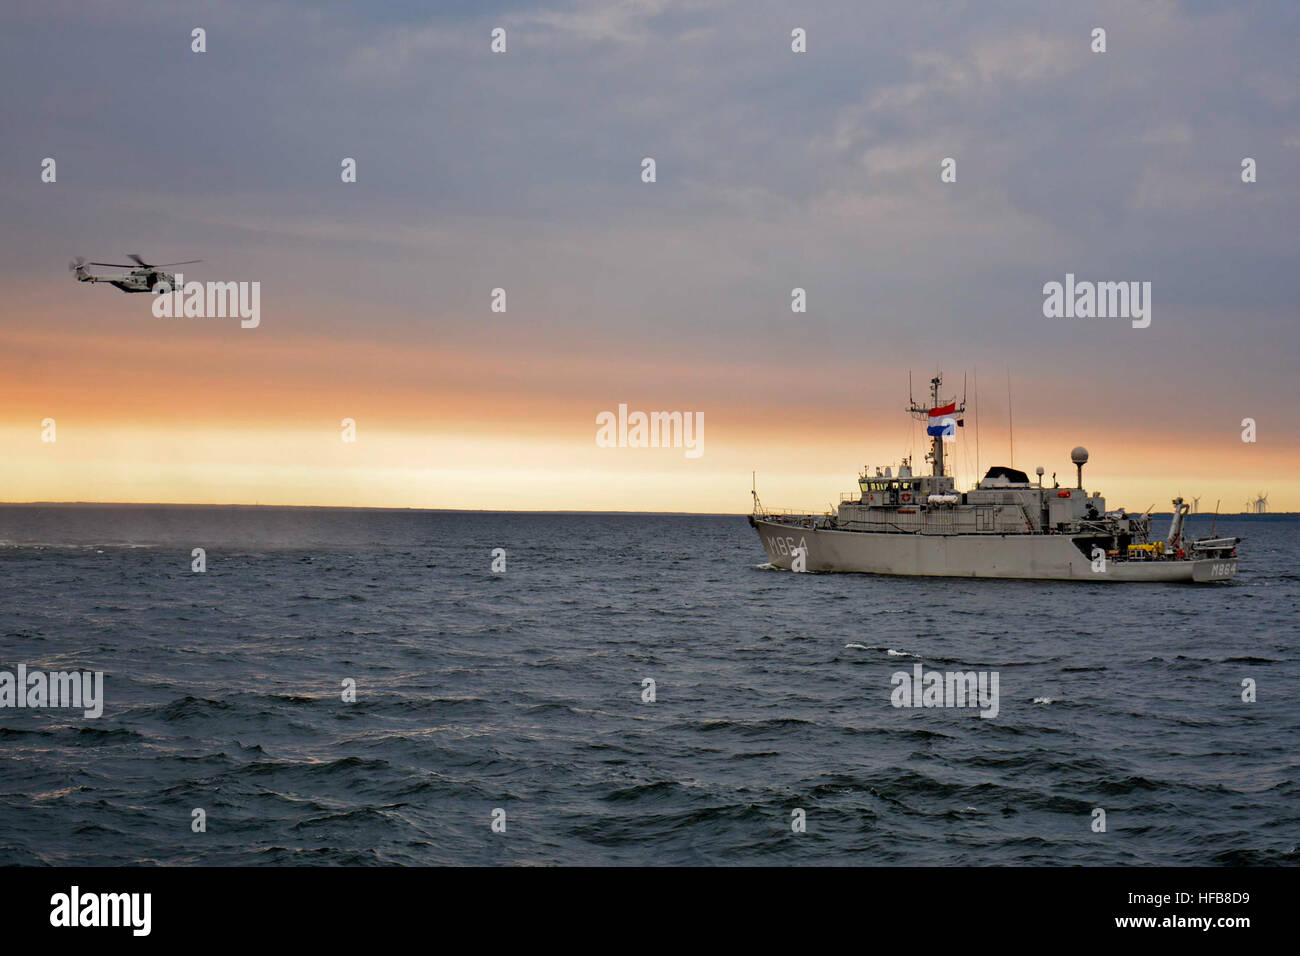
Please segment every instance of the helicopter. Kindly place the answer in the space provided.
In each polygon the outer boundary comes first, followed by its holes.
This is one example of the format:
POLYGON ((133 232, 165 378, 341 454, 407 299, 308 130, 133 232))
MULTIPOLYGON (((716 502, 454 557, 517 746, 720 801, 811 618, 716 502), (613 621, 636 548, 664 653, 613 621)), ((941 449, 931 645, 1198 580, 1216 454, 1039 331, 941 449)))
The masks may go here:
POLYGON ((155 265, 147 262, 137 254, 126 254, 136 265, 100 262, 88 262, 82 257, 77 257, 69 262, 68 268, 79 282, 106 282, 126 293, 155 292, 160 283, 165 283, 167 291, 175 288, 175 275, 164 271, 164 267, 192 264, 203 260, 191 260, 155 265), (110 267, 131 270, 125 275, 116 277, 95 275, 86 270, 88 265, 110 267))

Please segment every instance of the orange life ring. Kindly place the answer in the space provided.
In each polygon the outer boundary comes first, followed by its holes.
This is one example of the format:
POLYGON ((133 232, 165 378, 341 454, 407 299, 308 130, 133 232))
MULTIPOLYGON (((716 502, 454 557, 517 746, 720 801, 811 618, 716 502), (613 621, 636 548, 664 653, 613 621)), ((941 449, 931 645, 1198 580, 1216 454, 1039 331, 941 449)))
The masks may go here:
POLYGON ((903 492, 900 497, 901 497, 901 501, 906 503, 911 501, 911 494, 907 492, 903 492))

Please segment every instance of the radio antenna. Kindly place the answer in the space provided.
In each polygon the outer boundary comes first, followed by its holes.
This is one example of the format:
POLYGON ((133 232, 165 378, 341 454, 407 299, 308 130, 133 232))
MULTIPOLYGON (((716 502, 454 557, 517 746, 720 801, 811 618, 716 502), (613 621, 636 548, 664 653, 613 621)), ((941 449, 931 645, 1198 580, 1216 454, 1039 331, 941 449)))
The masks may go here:
POLYGON ((1014 453, 1014 434, 1012 410, 1011 379, 1008 365, 1007 372, 1008 414, 1009 444, 1009 450, 1010 460, 1008 463, 1010 467, 1014 467, 1015 462, 1014 453))

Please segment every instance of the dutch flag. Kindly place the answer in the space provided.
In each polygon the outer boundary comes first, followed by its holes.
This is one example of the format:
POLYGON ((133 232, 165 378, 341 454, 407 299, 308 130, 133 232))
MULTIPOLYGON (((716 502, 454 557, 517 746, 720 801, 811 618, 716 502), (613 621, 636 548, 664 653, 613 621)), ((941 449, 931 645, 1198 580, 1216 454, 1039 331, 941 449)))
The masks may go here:
POLYGON ((927 434, 931 436, 955 437, 955 428, 957 423, 955 418, 956 408, 955 402, 947 405, 930 410, 927 434))

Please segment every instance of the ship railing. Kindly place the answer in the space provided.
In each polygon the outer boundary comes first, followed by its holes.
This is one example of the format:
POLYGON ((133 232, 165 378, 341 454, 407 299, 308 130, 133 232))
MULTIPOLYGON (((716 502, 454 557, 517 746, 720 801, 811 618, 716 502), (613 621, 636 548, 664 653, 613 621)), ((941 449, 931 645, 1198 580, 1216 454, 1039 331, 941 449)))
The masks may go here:
POLYGON ((878 521, 843 520, 838 522, 837 530, 867 531, 875 533, 919 534, 924 532, 923 526, 917 525, 902 526, 892 522, 878 521))
POLYGON ((1116 534, 1116 529, 1114 525, 1104 521, 1079 520, 1078 525, 1078 532, 1083 533, 1116 534))
POLYGON ((764 511, 754 514, 756 518, 773 520, 778 523, 810 529, 833 518, 830 514, 812 514, 804 510, 780 509, 765 509, 764 511))

